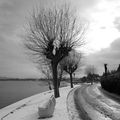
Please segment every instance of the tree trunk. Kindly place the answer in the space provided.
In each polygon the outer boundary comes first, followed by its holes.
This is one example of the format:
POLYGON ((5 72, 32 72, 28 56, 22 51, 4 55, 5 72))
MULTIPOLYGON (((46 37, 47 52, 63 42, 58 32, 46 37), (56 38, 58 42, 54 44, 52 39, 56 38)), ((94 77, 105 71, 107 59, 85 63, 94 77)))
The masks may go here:
POLYGON ((59 84, 58 88, 59 86, 60 88, 60 83, 62 80, 62 76, 63 72, 61 72, 59 78, 59 79, 58 83, 59 81, 58 86, 59 84))
POLYGON ((73 88, 73 82, 72 73, 70 73, 70 80, 71 88, 73 88))
POLYGON ((52 90, 51 84, 49 80, 48 82, 49 88, 49 90, 52 90))
POLYGON ((54 94, 55 98, 60 97, 59 90, 59 82, 57 78, 57 66, 58 64, 54 62, 51 62, 52 66, 53 76, 53 80, 54 90, 54 94))
POLYGON ((61 81, 59 77, 58 82, 58 86, 60 89, 60 81, 61 81))

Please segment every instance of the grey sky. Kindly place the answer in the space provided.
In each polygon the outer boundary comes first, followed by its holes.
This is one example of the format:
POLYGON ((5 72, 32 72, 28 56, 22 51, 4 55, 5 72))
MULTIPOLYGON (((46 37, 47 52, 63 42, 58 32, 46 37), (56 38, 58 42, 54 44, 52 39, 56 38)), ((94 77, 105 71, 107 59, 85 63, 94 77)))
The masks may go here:
POLYGON ((108 65, 108 69, 111 70, 116 70, 118 66, 120 63, 120 38, 119 38, 115 40, 110 44, 110 45, 109 47, 102 49, 99 51, 92 54, 90 54, 87 56, 86 57, 86 63, 89 65, 90 64, 95 66, 100 74, 102 74, 104 70, 104 64, 107 63, 108 65))
MULTIPOLYGON (((45 7, 51 6, 54 4, 62 4, 64 0, 10 0, 0 0, 0 76, 17 77, 37 77, 41 76, 41 75, 34 65, 29 59, 29 58, 25 53, 25 51, 22 44, 23 38, 20 36, 24 34, 23 32, 24 26, 27 22, 27 19, 33 8, 34 7, 38 4, 45 7)), ((115 0, 68 0, 72 3, 73 9, 74 7, 77 11, 77 15, 81 17, 89 22, 89 30, 86 32, 88 33, 85 38, 88 43, 85 48, 85 53, 87 54, 86 59, 86 64, 94 64, 98 67, 99 71, 103 71, 100 69, 104 62, 116 64, 119 63, 119 58, 120 60, 119 54, 120 38, 119 34, 120 30, 120 15, 115 11, 119 11, 120 4, 119 0, 113 1, 115 0), (108 18, 108 25, 107 22, 106 18, 102 17, 106 22, 102 22, 101 23, 102 19, 98 17, 102 14, 105 15, 102 13, 106 13, 107 14, 109 18, 109 13, 111 16, 110 21, 110 23, 108 18), (101 7, 101 6, 106 4, 107 2, 108 6, 106 10, 105 8, 107 7, 101 7), (111 10, 111 4, 114 6, 113 11, 111 10), (113 33, 112 37, 109 33, 113 33), (99 58, 100 59, 95 59, 95 57, 99 58), (110 14, 113 12, 114 14, 115 15, 110 14), (111 31, 108 30, 111 29, 111 31), (105 38, 105 40, 102 39, 105 38)))

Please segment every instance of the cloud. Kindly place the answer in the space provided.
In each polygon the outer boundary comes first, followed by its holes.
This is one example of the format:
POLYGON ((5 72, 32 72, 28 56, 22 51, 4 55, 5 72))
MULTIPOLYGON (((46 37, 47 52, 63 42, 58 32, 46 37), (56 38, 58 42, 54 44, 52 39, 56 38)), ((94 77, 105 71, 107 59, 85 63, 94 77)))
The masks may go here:
MULTIPOLYGON (((37 76, 39 75, 39 71, 37 71, 34 65, 29 61, 24 52, 21 42, 22 41, 19 35, 21 34, 21 30, 20 30, 27 22, 26 17, 29 17, 31 12, 35 6, 39 4, 40 7, 45 6, 45 7, 50 6, 50 7, 54 4, 61 4, 65 1, 64 0, 58 0, 60 1, 52 0, 1 0, 0 3, 0 75, 11 76, 9 77, 26 76, 26 77, 33 76, 37 76)), ((90 0, 79 0, 73 1, 75 0, 68 0, 75 5, 73 6, 81 9, 80 10, 80 11, 89 7, 96 3, 96 0, 91 0, 91 2, 88 1, 90 0)), ((67 0, 65 2, 67 3, 67 0)))
POLYGON ((18 1, 20 0, 4 0, 4 1, 0 3, 0 34, 3 34, 7 35, 14 34, 14 31, 22 25, 25 19, 26 15, 29 10, 29 8, 31 8, 33 0, 28 0, 30 1, 26 0, 27 1, 22 0, 18 1))
POLYGON ((24 53, 24 51, 21 43, 21 39, 18 35, 20 31, 19 29, 24 26, 24 22, 26 15, 33 4, 33 0, 25 0, 27 1, 21 0, 4 0, 0 1, 0 76, 21 77, 31 77, 38 76, 39 74, 39 73, 35 68, 35 67, 28 59, 24 53))
POLYGON ((20 77, 18 78, 23 77, 21 78, 28 77, 38 77, 40 76, 39 72, 35 67, 35 65, 31 63, 27 56, 26 56, 22 46, 23 45, 17 42, 15 42, 9 39, 8 41, 7 41, 3 39, 4 40, 0 41, 0 74, 1 76, 16 77, 20 77))
POLYGON ((114 21, 114 23, 115 27, 119 30, 120 33, 120 17, 116 17, 114 21))
POLYGON ((79 0, 73 1, 75 0, 71 0, 71 3, 74 4, 80 8, 81 9, 85 9, 83 10, 90 9, 92 7, 93 7, 100 1, 98 0, 79 0))
MULTIPOLYGON (((26 17, 29 17, 31 12, 35 6, 39 4, 40 7, 46 6, 44 7, 50 7, 56 4, 61 4, 64 2, 68 3, 66 2, 70 1, 73 8, 77 10, 78 16, 81 15, 86 19, 91 21, 91 19, 95 22, 100 19, 96 17, 98 16, 89 16, 94 12, 100 12, 100 16, 101 14, 101 8, 97 9, 100 2, 100 0, 58 0, 60 1, 55 0, 0 0, 0 69, 0 75, 15 76, 27 76, 25 77, 34 76, 38 76, 39 72, 40 71, 37 71, 34 65, 29 61, 24 52, 21 42, 22 41, 19 35, 22 34, 21 28, 27 23, 26 17), (98 20, 94 21, 96 19, 93 19, 94 17, 98 20)), ((110 61, 111 56, 117 59, 119 59, 119 51, 114 49, 118 49, 119 49, 119 45, 118 48, 117 47, 119 41, 118 39, 118 43, 116 42, 111 44, 110 48, 106 48, 95 54, 88 56, 89 60, 92 64, 92 62, 100 65, 106 62, 110 61), (100 59, 95 60, 95 56, 100 59)), ((110 28, 106 28, 106 26, 101 25, 101 21, 99 25, 98 22, 94 25, 95 27, 98 25, 98 27, 104 30, 108 29, 110 28)), ((119 28, 119 19, 116 18, 115 24, 117 29, 119 28)), ((98 30, 98 34, 99 33, 103 31, 98 30)), ((95 33, 94 32, 92 37, 89 39, 94 39, 92 38, 95 33)), ((105 25, 109 22, 107 21, 106 20, 105 25)), ((92 31, 96 31, 96 28, 92 31)), ((104 34, 100 35, 102 36, 103 35, 104 37, 104 34)), ((112 2, 111 5, 113 5, 112 2)), ((109 6, 110 5, 106 6, 109 7, 109 6)), ((116 17, 120 18, 117 16, 116 16, 116 17)), ((112 57, 111 62, 112 60, 113 59, 112 57)), ((114 32, 109 32, 112 33, 114 32)), ((97 38, 99 37, 98 35, 97 38)))
POLYGON ((120 38, 119 38, 115 40, 114 40, 108 48, 105 48, 100 51, 97 52, 89 55, 87 56, 86 57, 86 64, 90 65, 94 65, 98 70, 100 74, 103 72, 104 72, 104 64, 107 63, 108 65, 108 69, 112 70, 113 69, 117 69, 117 68, 120 63, 120 38))

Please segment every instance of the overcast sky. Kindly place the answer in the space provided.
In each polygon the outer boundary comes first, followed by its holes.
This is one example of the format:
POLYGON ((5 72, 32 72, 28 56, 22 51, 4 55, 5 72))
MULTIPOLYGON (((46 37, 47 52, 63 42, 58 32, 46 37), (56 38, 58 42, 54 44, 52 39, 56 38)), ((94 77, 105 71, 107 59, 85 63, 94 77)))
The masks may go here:
MULTIPOLYGON (((108 63, 108 67, 111 69, 115 68, 120 62, 119 63, 120 57, 120 0, 66 0, 71 2, 73 7, 77 10, 77 16, 81 18, 89 23, 89 26, 85 37, 86 45, 84 48, 85 58, 85 64, 92 65, 94 65, 97 69, 99 74, 103 72, 103 65, 104 63, 108 63)), ((33 8, 34 7, 39 4, 41 6, 48 7, 46 6, 51 6, 54 4, 62 4, 64 0, 0 0, 0 76, 17 77, 37 77, 41 76, 41 75, 34 65, 29 59, 29 58, 25 53, 25 51, 22 44, 23 42, 23 38, 21 37, 23 33, 24 26, 27 22, 27 18, 28 18, 33 8)))

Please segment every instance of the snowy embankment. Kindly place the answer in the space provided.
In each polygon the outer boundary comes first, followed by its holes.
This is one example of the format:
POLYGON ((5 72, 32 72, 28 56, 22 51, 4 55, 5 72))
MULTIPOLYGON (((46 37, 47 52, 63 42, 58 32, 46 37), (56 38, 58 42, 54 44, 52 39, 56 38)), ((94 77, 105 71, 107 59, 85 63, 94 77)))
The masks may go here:
MULTIPOLYGON (((53 91, 46 91, 48 92, 44 92, 30 97, 22 100, 18 102, 6 107, 2 109, 0 109, 0 120, 37 120, 39 119, 38 110, 38 106, 39 106, 45 102, 45 100, 47 100, 49 96, 51 96, 53 93, 53 91)), ((71 89, 70 90, 70 86, 68 87, 66 87, 60 88, 60 93, 61 97, 57 98, 56 101, 55 111, 54 112, 53 117, 44 119, 47 120, 67 120, 69 119, 68 116, 66 103, 66 99, 68 94, 71 89)))
MULTIPOLYGON (((95 84, 96 85, 89 85, 81 84, 81 85, 76 87, 73 89, 71 89, 69 85, 69 87, 66 87, 60 88, 60 95, 62 96, 56 99, 56 104, 54 113, 52 117, 44 119, 45 120, 90 120, 120 120, 120 104, 106 96, 106 94, 103 94, 100 89, 100 86, 95 84)), ((39 118, 38 111, 38 107, 42 105, 53 93, 53 91, 48 91, 30 97, 22 100, 18 102, 4 108, 0 110, 0 120, 38 120, 39 118)))
MULTIPOLYGON (((67 98, 67 107, 69 118, 71 120, 80 120, 79 113, 77 109, 76 108, 74 97, 74 94, 78 87, 77 87, 73 89, 68 93, 67 98)), ((79 85, 79 87, 80 87, 80 86, 79 85)))
POLYGON ((75 92, 74 91, 74 96, 76 107, 79 112, 79 115, 81 119, 88 120, 120 120, 120 104, 115 101, 111 99, 101 92, 99 88, 101 87, 99 86, 95 84, 96 85, 90 86, 92 85, 82 85, 81 87, 77 88, 75 92))

